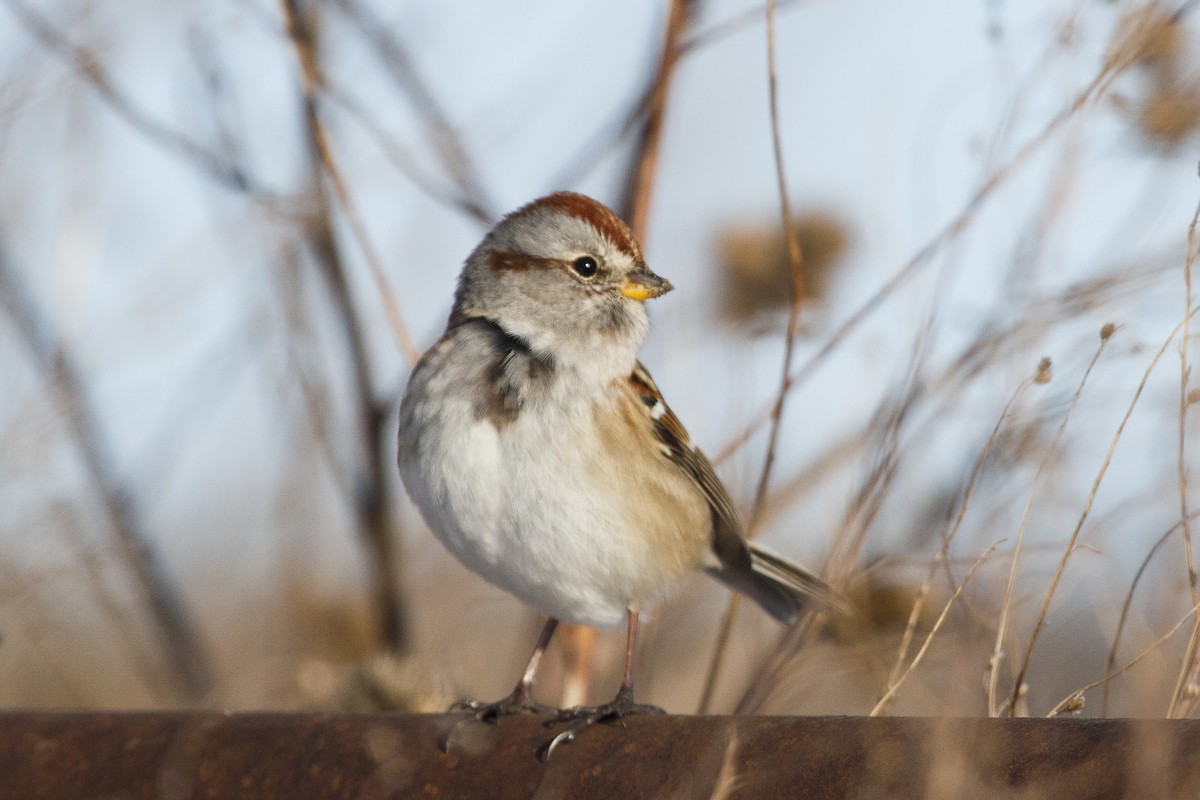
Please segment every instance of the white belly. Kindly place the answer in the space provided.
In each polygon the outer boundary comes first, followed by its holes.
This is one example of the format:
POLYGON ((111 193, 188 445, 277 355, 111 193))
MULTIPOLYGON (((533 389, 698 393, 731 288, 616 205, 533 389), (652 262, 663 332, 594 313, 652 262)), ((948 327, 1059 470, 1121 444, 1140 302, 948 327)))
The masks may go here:
POLYGON ((626 608, 636 608, 674 583, 683 571, 668 564, 668 574, 652 567, 645 541, 611 495, 612 475, 597 474, 600 446, 586 423, 545 431, 530 414, 498 427, 487 420, 473 420, 470 409, 450 401, 427 423, 415 448, 402 445, 401 467, 406 486, 437 538, 468 567, 551 617, 574 623, 601 626, 621 624, 626 608))

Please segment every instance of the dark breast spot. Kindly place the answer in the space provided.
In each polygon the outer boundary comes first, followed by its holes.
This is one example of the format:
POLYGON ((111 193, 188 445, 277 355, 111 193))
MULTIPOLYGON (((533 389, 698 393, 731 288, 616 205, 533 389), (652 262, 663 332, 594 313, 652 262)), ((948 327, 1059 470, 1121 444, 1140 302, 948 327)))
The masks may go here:
POLYGON ((551 361, 532 352, 527 342, 506 332, 491 320, 473 320, 472 322, 486 325, 489 341, 483 375, 482 395, 476 405, 477 418, 486 419, 499 429, 513 422, 526 406, 546 392, 554 377, 554 366, 551 361))

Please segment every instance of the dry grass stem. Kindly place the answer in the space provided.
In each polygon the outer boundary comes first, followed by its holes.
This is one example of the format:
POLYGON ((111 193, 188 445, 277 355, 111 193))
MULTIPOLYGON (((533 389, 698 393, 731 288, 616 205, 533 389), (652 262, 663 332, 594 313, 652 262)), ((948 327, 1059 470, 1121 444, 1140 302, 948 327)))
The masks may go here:
MULTIPOLYGON (((786 393, 803 384, 834 351, 900 287, 917 275, 931 262, 933 256, 967 229, 984 203, 1044 146, 1064 125, 1081 111, 1104 97, 1112 81, 1129 69, 1147 45, 1141 42, 1139 46, 1128 46, 1114 51, 1088 85, 1038 132, 1025 142, 1011 159, 993 171, 967 202, 962 210, 844 321, 812 356, 785 380, 784 389, 786 393)), ((753 415, 741 433, 732 439, 718 454, 714 462, 719 464, 743 446, 771 418, 775 402, 771 402, 753 415)))
POLYGON ((1107 687, 1109 683, 1129 670, 1175 635, 1183 625, 1200 611, 1200 605, 1195 605, 1169 630, 1137 656, 1118 670, 1112 671, 1110 667, 1105 677, 1087 684, 1068 695, 1051 709, 1046 716, 1050 718, 1060 715, 1067 707, 1081 701, 1086 692, 1103 685, 1107 687))
MULTIPOLYGON (((1181 523, 1177 522, 1165 531, 1150 549, 1139 566, 1123 602, 1122 609, 1110 648, 1106 668, 1107 672, 1112 672, 1115 668, 1118 650, 1131 607, 1134 595, 1139 584, 1154 556, 1158 551, 1181 526, 1181 523)), ((1105 682, 1101 710, 1101 716, 1107 716, 1108 710, 1110 684, 1105 682)))
POLYGON ((944 605, 942 610, 920 647, 902 673, 890 679, 887 687, 878 701, 867 716, 879 716, 894 697, 901 686, 921 662, 928 651, 934 637, 939 632, 953 605, 978 569, 995 550, 1000 543, 996 543, 978 557, 955 588, 951 596, 944 605))
POLYGON ((1109 467, 1118 442, 1137 404, 1154 368, 1161 359, 1170 343, 1182 329, 1186 321, 1200 310, 1198 306, 1189 312, 1171 331, 1147 367, 1134 395, 1114 435, 1102 464, 1095 478, 1081 514, 1065 548, 1047 592, 1014 682, 1009 705, 1009 716, 1014 715, 1017 696, 1027 671, 1032 654, 1046 618, 1048 610, 1071 555, 1075 552, 1077 540, 1088 517, 1100 485, 1109 467))
POLYGON ((1087 367, 1054 436, 1037 468, 1019 524, 1014 546, 992 654, 988 668, 988 715, 994 717, 999 713, 997 696, 998 690, 1000 666, 1003 655, 1003 647, 1016 584, 1020 555, 1032 509, 1047 468, 1057 451, 1089 377, 1109 341, 1109 337, 1103 336, 1100 344, 1087 367))
POLYGON ((740 595, 735 593, 731 597, 721 620, 712 655, 705 676, 705 678, 696 714, 705 715, 712 712, 712 701, 721 676, 724 662, 724 656, 727 650, 737 614, 740 608, 740 595))
MULTIPOLYGON (((945 561, 951 544, 960 530, 985 464, 998 438, 999 433, 1012 408, 1026 389, 1035 382, 1042 369, 1041 363, 1036 374, 1023 380, 1004 406, 977 459, 971 477, 960 501, 955 519, 944 536, 919 590, 903 634, 894 665, 888 679, 888 685, 893 686, 897 684, 927 598, 931 590, 934 577, 945 561)), ((959 582, 960 589, 963 584, 959 582)))
MULTIPOLYGON (((1193 605, 1200 604, 1200 593, 1197 586, 1197 573, 1194 562, 1188 499, 1188 482, 1185 453, 1186 432, 1190 371, 1188 360, 1188 351, 1190 336, 1190 314, 1184 320, 1180 348, 1179 434, 1178 439, 1178 475, 1180 510, 1180 522, 1183 534, 1188 582, 1193 605)), ((1200 204, 1198 204, 1188 229, 1186 254, 1184 266, 1184 309, 1185 313, 1191 308, 1192 288, 1191 277, 1196 255, 1196 237, 1197 225, 1200 220, 1200 204)))
POLYGON ((404 653, 410 645, 399 577, 395 563, 396 544, 387 501, 388 473, 392 468, 391 450, 384 445, 383 429, 387 418, 387 409, 375 402, 365 331, 352 298, 345 262, 338 248, 332 211, 321 189, 324 184, 318 176, 325 174, 368 265, 397 339, 411 366, 420 355, 401 317, 398 305, 336 161, 317 107, 322 80, 316 41, 294 0, 281 0, 280 4, 290 40, 300 67, 305 121, 313 162, 313 189, 319 210, 309 221, 306 234, 328 284, 342 326, 349 343, 365 457, 353 496, 359 529, 367 548, 374 577, 373 603, 378 620, 380 639, 391 652, 404 653))
POLYGON ((788 258, 792 281, 788 323, 785 336, 781 383, 771 413, 767 447, 753 502, 749 523, 749 533, 753 535, 763 508, 777 449, 795 344, 801 302, 804 296, 803 275, 803 255, 791 210, 783 153, 779 121, 775 42, 775 0, 770 0, 767 5, 766 26, 767 40, 769 104, 774 166, 782 225, 787 238, 788 258))

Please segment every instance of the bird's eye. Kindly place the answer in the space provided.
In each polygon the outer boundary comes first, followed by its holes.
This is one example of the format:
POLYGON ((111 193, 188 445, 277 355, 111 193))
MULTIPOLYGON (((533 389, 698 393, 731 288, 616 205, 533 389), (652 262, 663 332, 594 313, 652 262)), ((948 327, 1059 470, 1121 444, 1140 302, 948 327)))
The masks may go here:
POLYGON ((595 275, 599 267, 597 260, 589 256, 584 256, 576 259, 572 262, 572 269, 579 275, 584 278, 589 278, 595 275))

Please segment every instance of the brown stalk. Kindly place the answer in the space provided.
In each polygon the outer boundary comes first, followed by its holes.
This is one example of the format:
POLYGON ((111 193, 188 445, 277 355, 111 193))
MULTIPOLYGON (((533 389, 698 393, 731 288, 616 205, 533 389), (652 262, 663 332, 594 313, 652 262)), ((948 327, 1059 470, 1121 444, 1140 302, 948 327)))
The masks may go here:
MULTIPOLYGON (((726 19, 715 23, 689 37, 683 43, 681 49, 683 53, 702 48, 731 34, 738 32, 749 25, 765 17, 770 11, 771 2, 767 2, 738 13, 726 19)), ((796 0, 776 0, 775 5, 782 8, 794 4, 796 0)))
POLYGON ((397 339, 411 365, 419 355, 400 316, 396 300, 385 277, 383 267, 368 236, 331 149, 325 128, 318 111, 318 96, 322 83, 315 36, 293 0, 281 0, 281 9, 301 73, 305 127, 309 138, 313 169, 313 194, 320 207, 309 219, 304 233, 326 280, 350 347, 360 422, 366 452, 363 473, 356 482, 355 507, 360 530, 371 557, 375 578, 373 604, 379 621, 381 642, 390 650, 403 653, 410 645, 403 613, 400 582, 395 563, 395 545, 387 508, 387 477, 392 461, 382 440, 387 412, 374 398, 367 345, 361 321, 351 296, 345 262, 335 234, 332 203, 323 188, 330 185, 373 275, 397 339), (328 179, 328 185, 319 179, 323 173, 328 179))
MULTIPOLYGON (((1185 449, 1190 370, 1188 363, 1189 317, 1185 315, 1180 348, 1180 373, 1178 457, 1177 465, 1180 505, 1180 523, 1182 527, 1189 589, 1193 605, 1200 604, 1200 593, 1197 588, 1197 575, 1194 564, 1187 496, 1187 477, 1185 449)), ((1200 623, 1193 627, 1184 661, 1168 712, 1168 716, 1174 716, 1178 707, 1182 704, 1185 689, 1195 681, 1196 672, 1200 667, 1198 656, 1200 652, 1200 623)), ((1195 245, 1197 223, 1200 219, 1199 204, 1188 229, 1184 270, 1185 294, 1185 311, 1191 307, 1191 273, 1195 257, 1195 245)))
MULTIPOLYGON (((575 184, 594 167, 601 158, 621 144, 638 127, 638 123, 647 115, 659 85, 658 77, 660 73, 656 73, 654 78, 634 101, 597 129, 557 173, 551 184, 557 186, 567 186, 575 184)), ((766 16, 767 7, 765 3, 712 25, 707 28, 676 39, 675 60, 697 51, 766 16)), ((690 20, 695 18, 695 0, 691 0, 688 15, 690 20)), ((796 0, 777 0, 780 7, 793 5, 796 0)), ((624 211, 633 206, 628 201, 619 207, 624 211)), ((631 180, 625 195, 630 194, 631 180)))
POLYGON ((1051 603, 1070 557, 1076 550, 1076 543, 1089 514, 1097 493, 1110 464, 1117 445, 1154 368, 1162 357, 1169 344, 1182 329, 1185 321, 1200 310, 1198 306, 1189 312, 1171 331, 1149 364, 1119 425, 1091 488, 1083 510, 1069 539, 1049 587, 1020 667, 1017 673, 1009 700, 1009 717, 1013 716, 1033 651, 1045 621, 1051 603))
POLYGON ((338 202, 369 268, 397 342, 410 365, 415 365, 420 353, 413 340, 404 321, 395 295, 386 276, 386 271, 366 229, 332 149, 326 129, 319 113, 318 101, 324 83, 317 56, 315 39, 302 21, 296 4, 300 0, 281 0, 287 31, 301 69, 305 121, 314 155, 333 188, 338 202))
POLYGON ((79 448, 88 477, 100 496, 124 563, 133 574, 153 625, 165 651, 169 680, 180 697, 189 702, 198 701, 213 685, 212 666, 200 633, 187 611, 184 601, 159 559, 151 537, 142 525, 131 493, 117 476, 113 458, 87 399, 83 382, 73 360, 54 333, 52 324, 38 312, 33 301, 18 283, 6 254, 0 252, 0 304, 14 321, 16 329, 52 387, 52 394, 79 448))
POLYGON ((1047 468, 1057 451, 1089 377, 1111 337, 1102 335, 1100 344, 1086 369, 1052 440, 1038 466, 1022 513, 1014 546, 992 655, 989 662, 988 683, 988 716, 995 717, 999 714, 997 700, 1000 662, 1003 656, 1003 646, 1017 578, 1019 560, 1032 509, 1047 468))
POLYGON ((767 36, 769 103, 774 162, 782 223, 787 239, 789 263, 792 281, 792 290, 779 391, 771 411, 769 437, 765 458, 755 494, 749 526, 750 534, 754 531, 765 499, 776 454, 783 410, 787 395, 788 379, 794 352, 795 338, 799 320, 800 305, 804 295, 803 274, 803 257, 796 227, 793 222, 784 165, 779 119, 775 43, 775 20, 776 0, 769 0, 767 7, 767 36))
POLYGON ((619 213, 627 220, 638 241, 645 243, 653 190, 659 157, 669 90, 681 52, 680 42, 684 33, 690 26, 694 12, 695 0, 670 0, 667 22, 657 70, 649 91, 645 117, 641 125, 626 183, 618 209, 619 213))

